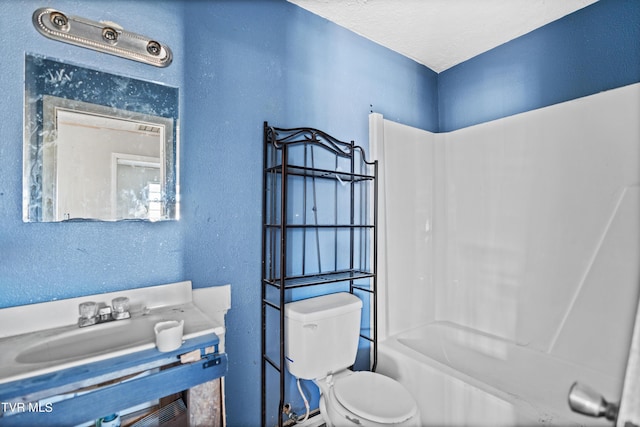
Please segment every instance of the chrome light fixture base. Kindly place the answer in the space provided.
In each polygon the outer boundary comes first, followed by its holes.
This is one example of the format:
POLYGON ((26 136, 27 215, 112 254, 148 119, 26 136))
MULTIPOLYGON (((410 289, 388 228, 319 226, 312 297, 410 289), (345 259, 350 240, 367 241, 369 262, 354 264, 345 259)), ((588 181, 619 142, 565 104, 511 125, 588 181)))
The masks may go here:
POLYGON ((97 22, 74 16, 69 16, 57 10, 50 8, 39 8, 33 13, 32 20, 35 27, 42 35, 51 39, 64 42, 160 67, 166 67, 172 63, 172 53, 169 47, 157 41, 138 34, 126 31, 121 27, 111 22, 97 22))

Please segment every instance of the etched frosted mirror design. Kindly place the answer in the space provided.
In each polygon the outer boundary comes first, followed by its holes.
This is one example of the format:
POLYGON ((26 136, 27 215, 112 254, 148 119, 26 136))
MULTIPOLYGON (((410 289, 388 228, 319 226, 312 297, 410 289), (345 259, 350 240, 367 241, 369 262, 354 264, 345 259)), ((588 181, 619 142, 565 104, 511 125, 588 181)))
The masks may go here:
POLYGON ((177 191, 177 167, 178 88, 110 74, 38 56, 26 55, 23 202, 23 221, 28 222, 50 222, 80 220, 116 221, 121 220, 142 220, 151 221, 178 219, 177 191))

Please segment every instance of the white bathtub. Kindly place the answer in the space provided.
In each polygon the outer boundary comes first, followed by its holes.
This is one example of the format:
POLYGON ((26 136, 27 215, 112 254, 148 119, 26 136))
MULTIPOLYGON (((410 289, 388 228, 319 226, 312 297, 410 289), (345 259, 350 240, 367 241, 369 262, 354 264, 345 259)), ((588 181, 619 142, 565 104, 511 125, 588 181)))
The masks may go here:
POLYGON ((378 365, 377 371, 400 381, 415 397, 421 412, 421 419, 426 426, 551 426, 612 426, 609 422, 572 413, 567 405, 567 393, 572 383, 577 380, 586 384, 594 385, 605 394, 618 396, 621 384, 601 374, 496 337, 458 326, 448 322, 433 322, 425 326, 388 338, 379 344, 378 365))

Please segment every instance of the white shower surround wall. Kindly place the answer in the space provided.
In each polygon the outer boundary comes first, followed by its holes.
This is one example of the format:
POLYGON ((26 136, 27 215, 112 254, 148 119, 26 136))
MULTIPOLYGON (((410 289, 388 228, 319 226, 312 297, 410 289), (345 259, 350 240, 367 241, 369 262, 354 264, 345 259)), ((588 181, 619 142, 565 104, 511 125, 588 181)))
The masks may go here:
POLYGON ((449 425, 499 425, 530 424, 531 420, 546 425, 586 424, 610 425, 603 421, 572 414, 565 399, 573 379, 591 385, 613 401, 619 399, 640 285, 640 83, 448 133, 434 134, 385 120, 377 113, 370 118, 372 156, 380 160, 380 246, 378 267, 380 292, 379 335, 382 339, 379 371, 398 377, 416 394, 427 421, 449 425), (417 370, 429 377, 421 380, 417 370), (495 407, 492 411, 473 409, 495 407))

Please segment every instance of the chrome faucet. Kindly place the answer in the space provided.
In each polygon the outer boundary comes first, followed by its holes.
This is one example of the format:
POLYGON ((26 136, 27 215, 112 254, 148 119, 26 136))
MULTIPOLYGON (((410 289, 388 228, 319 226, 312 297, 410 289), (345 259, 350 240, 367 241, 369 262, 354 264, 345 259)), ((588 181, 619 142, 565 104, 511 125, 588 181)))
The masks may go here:
POLYGON ((129 306, 129 299, 126 297, 118 297, 113 299, 110 306, 103 303, 98 303, 90 301, 79 304, 79 313, 78 326, 82 328, 87 326, 118 320, 126 319, 130 317, 129 306))
POLYGON ((594 417, 604 417, 608 420, 612 421, 616 421, 619 408, 618 404, 606 401, 599 393, 588 386, 575 382, 571 387, 569 392, 568 399, 570 408, 575 412, 594 417))

